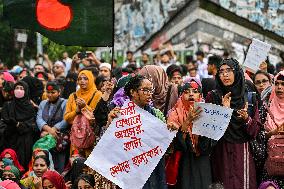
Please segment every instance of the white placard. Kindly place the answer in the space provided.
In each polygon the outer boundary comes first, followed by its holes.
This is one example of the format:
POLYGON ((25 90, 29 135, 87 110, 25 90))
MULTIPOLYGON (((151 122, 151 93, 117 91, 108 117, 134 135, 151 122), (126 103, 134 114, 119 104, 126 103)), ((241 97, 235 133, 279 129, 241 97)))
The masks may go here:
POLYGON ((166 151, 169 145, 176 134, 176 132, 170 132, 167 128, 166 124, 146 111, 138 107, 132 102, 126 101, 120 112, 119 118, 115 118, 91 154, 88 158, 85 163, 87 165, 123 189, 138 189, 142 188, 166 151))
POLYGON ((19 42, 26 43, 27 41, 28 35, 25 33, 18 33, 17 36, 17 41, 19 42))
POLYGON ((217 140, 219 140, 224 134, 229 124, 232 114, 233 110, 232 109, 217 105, 209 103, 201 103, 195 102, 195 107, 201 107, 202 111, 200 116, 197 120, 193 122, 193 126, 192 133, 196 135, 205 136, 212 139, 217 140))
POLYGON ((244 65, 248 70, 254 73, 258 70, 261 63, 266 60, 269 50, 270 52, 271 45, 254 38, 253 38, 251 43, 245 60, 244 65))

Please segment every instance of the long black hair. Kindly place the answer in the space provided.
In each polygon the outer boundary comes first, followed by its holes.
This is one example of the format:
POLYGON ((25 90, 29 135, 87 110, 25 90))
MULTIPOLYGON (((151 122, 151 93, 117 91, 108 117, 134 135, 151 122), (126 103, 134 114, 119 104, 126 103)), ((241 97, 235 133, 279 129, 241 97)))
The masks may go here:
POLYGON ((132 90, 138 90, 138 89, 141 85, 143 80, 146 79, 147 79, 147 78, 141 75, 137 75, 133 77, 132 77, 125 86, 124 89, 125 94, 131 99, 132 98, 131 91, 132 90))

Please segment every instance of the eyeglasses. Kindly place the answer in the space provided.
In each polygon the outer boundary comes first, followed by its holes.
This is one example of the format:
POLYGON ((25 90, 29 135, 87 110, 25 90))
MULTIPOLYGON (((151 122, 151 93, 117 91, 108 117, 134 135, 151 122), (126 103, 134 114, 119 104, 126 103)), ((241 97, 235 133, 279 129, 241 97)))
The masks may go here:
POLYGON ((155 90, 153 87, 153 89, 141 88, 142 89, 137 89, 143 92, 143 94, 153 94, 155 90))
POLYGON ((262 80, 257 80, 255 81, 255 85, 267 84, 266 83, 270 80, 264 79, 262 80))
POLYGON ((220 69, 219 72, 220 77, 222 74, 222 76, 226 74, 233 73, 234 69, 232 68, 228 68, 224 69, 220 69))

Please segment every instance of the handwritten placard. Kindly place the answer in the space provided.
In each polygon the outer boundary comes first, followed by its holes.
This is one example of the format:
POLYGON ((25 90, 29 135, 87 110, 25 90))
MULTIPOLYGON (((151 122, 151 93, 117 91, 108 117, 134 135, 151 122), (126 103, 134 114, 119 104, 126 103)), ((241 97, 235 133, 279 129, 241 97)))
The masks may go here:
POLYGON ((209 103, 201 103, 195 102, 195 107, 201 107, 202 111, 200 117, 195 122, 194 120, 193 126, 192 133, 198 135, 207 137, 215 140, 219 140, 224 134, 229 124, 232 114, 233 110, 232 109, 217 105, 209 103))
POLYGON ((170 132, 167 128, 166 124, 146 111, 140 108, 131 101, 126 101, 120 111, 118 118, 115 118, 85 163, 90 167, 123 189, 137 189, 142 188, 166 151, 169 145, 177 132, 170 132))
POLYGON ((270 52, 271 45, 261 41, 253 38, 247 54, 246 57, 244 64, 245 67, 250 71, 254 73, 258 70, 261 63, 266 60, 269 50, 270 52))

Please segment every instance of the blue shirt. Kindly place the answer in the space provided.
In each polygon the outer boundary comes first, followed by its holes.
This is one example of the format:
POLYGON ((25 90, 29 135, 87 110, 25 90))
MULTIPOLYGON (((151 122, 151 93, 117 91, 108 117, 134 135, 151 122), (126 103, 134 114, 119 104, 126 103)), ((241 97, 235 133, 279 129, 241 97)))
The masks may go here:
MULTIPOLYGON (((36 122, 38 127, 41 132, 43 127, 43 126, 48 124, 44 121, 44 120, 42 116, 44 108, 48 101, 49 100, 45 100, 40 103, 38 113, 37 111, 37 115, 36 122)), ((64 119, 63 116, 65 115, 62 115, 62 121, 59 122, 54 125, 54 127, 58 129, 59 131, 67 128, 68 124, 64 119)), ((61 109, 62 109, 64 113, 66 109, 66 104, 67 100, 62 98, 60 99, 63 100, 63 101, 61 105, 61 109)), ((50 105, 49 112, 49 116, 52 113, 54 108, 56 108, 56 105, 51 103, 50 105)))

